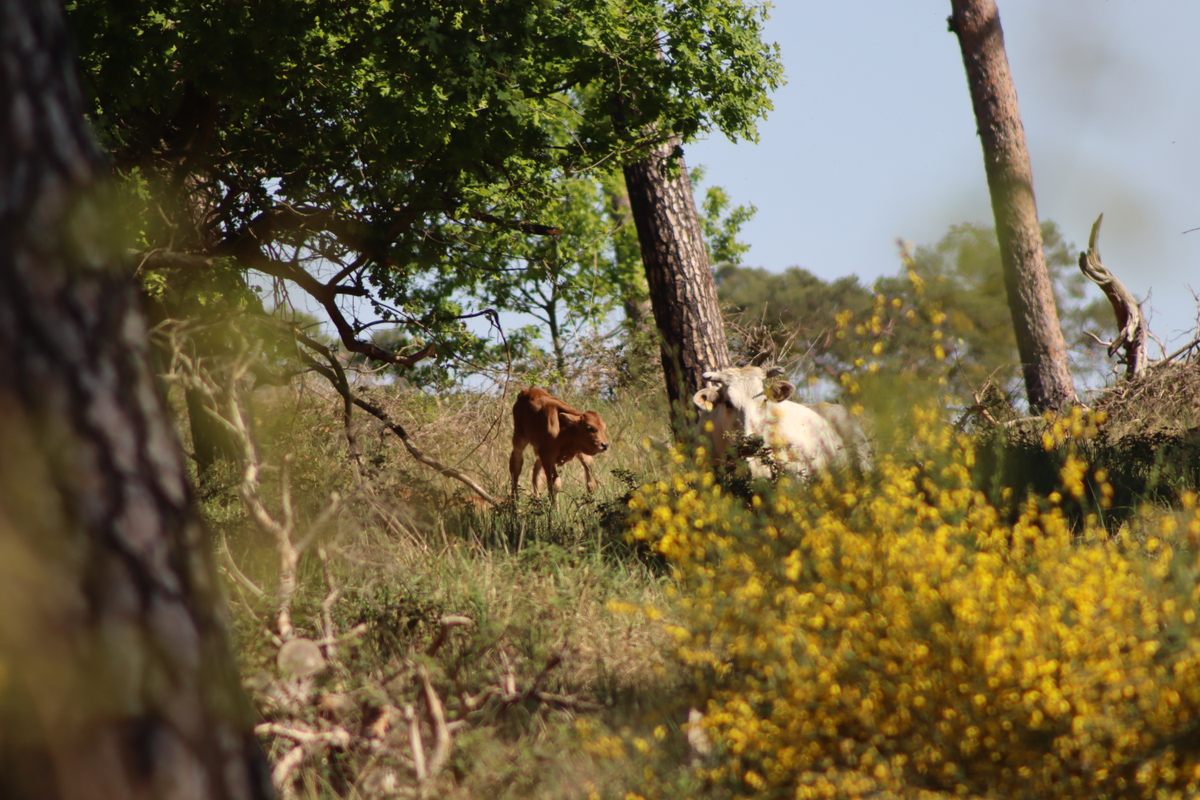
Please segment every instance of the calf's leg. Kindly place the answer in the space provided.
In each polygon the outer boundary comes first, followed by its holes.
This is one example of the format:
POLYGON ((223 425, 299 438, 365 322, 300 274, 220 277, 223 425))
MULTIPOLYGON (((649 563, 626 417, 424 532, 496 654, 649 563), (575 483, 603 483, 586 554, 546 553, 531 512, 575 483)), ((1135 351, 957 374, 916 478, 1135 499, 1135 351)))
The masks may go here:
POLYGON ((546 474, 547 483, 551 506, 555 506, 557 492, 561 484, 556 465, 556 460, 550 456, 540 458, 540 463, 546 474))
POLYGON ((542 467, 540 458, 535 456, 531 472, 531 483, 532 487, 531 491, 533 496, 537 496, 542 467))
POLYGON ((590 493, 595 491, 597 484, 592 472, 593 457, 584 453, 580 453, 577 458, 583 466, 585 473, 585 479, 587 488, 590 493))
MULTIPOLYGON (((523 453, 525 446, 525 442, 515 437, 514 437, 512 451, 510 455, 509 464, 511 483, 511 495, 515 500, 518 495, 518 489, 519 475, 524 462, 523 453)), ((536 482, 534 489, 536 494, 536 482)))

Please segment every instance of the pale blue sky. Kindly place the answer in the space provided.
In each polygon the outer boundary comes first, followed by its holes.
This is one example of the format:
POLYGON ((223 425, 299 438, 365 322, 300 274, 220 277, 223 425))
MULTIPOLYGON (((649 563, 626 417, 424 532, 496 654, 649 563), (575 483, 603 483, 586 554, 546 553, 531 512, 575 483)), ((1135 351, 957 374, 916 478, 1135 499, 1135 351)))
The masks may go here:
MULTIPOLYGON (((992 223, 981 154, 957 40, 946 28, 949 0, 830 2, 777 1, 766 36, 781 45, 788 83, 774 95, 775 110, 761 126, 759 144, 712 139, 690 145, 685 152, 689 166, 704 165, 707 182, 726 187, 734 201, 759 207, 742 238, 752 246, 745 263, 777 270, 796 264, 827 278, 856 273, 865 281, 897 271, 896 237, 932 244, 955 222, 992 223)), ((1191 290, 1200 290, 1200 232, 1182 233, 1200 222, 1200 1, 1186 0, 999 0, 1000 13, 1030 151, 1040 217, 1058 222, 1069 242, 1084 246, 1095 215, 1105 212, 1100 248, 1105 262, 1146 305, 1153 331, 1171 345, 1195 328, 1196 306, 1191 290)))

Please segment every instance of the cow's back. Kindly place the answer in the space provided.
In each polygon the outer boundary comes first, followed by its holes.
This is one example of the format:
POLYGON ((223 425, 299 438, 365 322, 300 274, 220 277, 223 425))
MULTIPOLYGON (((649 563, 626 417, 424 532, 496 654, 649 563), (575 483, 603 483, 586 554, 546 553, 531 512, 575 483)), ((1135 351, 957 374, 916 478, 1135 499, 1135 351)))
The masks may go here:
POLYGON ((810 407, 791 401, 769 403, 764 441, 778 453, 777 458, 785 468, 808 477, 831 467, 844 465, 847 460, 846 448, 841 437, 829 421, 810 407))
POLYGON ((873 448, 870 437, 861 420, 850 412, 845 406, 836 403, 820 402, 811 406, 814 410, 828 421, 841 439, 847 451, 848 456, 854 467, 862 473, 870 472, 873 466, 873 448))

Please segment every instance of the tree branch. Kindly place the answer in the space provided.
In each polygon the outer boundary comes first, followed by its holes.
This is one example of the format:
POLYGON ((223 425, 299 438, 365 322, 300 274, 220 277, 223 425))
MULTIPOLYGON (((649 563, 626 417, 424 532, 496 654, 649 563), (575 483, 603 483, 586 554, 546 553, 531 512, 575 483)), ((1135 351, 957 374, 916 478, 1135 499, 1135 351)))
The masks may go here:
POLYGON ((474 478, 454 468, 446 466, 426 455, 413 443, 407 431, 381 408, 370 401, 354 393, 350 388, 343 373, 339 376, 341 369, 327 347, 298 330, 294 330, 293 334, 298 342, 323 355, 332 366, 320 363, 310 357, 302 356, 307 364, 315 371, 324 376, 339 393, 345 402, 354 404, 374 416, 399 438, 412 457, 446 477, 460 481, 490 505, 497 505, 499 500, 486 491, 474 478))
POLYGON ((408 368, 436 354, 436 346, 430 343, 416 353, 402 355, 357 338, 356 332, 337 304, 337 298, 342 295, 367 296, 367 291, 361 288, 341 285, 338 280, 347 270, 340 272, 333 282, 323 283, 305 270, 291 262, 273 258, 254 247, 236 252, 222 252, 220 248, 213 254, 187 253, 157 249, 133 254, 139 269, 182 269, 193 270, 210 269, 215 266, 215 260, 223 255, 237 258, 245 266, 274 277, 291 281, 320 304, 338 333, 339 339, 346 349, 376 361, 408 368))
POLYGON ((1113 307, 1119 330, 1118 335, 1108 345, 1107 350, 1110 357, 1120 348, 1124 349, 1123 361, 1126 365, 1126 375, 1131 378, 1141 373, 1147 364, 1146 345, 1148 330, 1140 305, 1131 292, 1102 263, 1098 246, 1099 232, 1103 217, 1102 212, 1093 224, 1089 238, 1088 250, 1079 255, 1079 266, 1082 273, 1100 287, 1113 307))

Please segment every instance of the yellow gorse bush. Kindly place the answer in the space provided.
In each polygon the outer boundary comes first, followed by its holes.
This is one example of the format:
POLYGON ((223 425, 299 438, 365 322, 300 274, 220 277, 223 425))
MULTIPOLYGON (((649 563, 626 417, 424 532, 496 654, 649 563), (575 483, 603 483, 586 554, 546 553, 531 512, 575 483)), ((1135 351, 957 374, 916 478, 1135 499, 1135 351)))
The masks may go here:
MULTIPOLYGON (((704 467, 704 454, 679 466, 671 478, 643 487, 632 501, 635 538, 650 545, 671 564, 676 590, 670 615, 678 659, 697 674, 706 732, 717 745, 716 754, 699 768, 717 796, 846 797, 878 792, 915 796, 1062 797, 1200 797, 1200 640, 1196 548, 1200 523, 1194 498, 1187 497, 1180 512, 1145 511, 1113 537, 1090 518, 1074 530, 1054 498, 1029 498, 1010 512, 996 508, 972 485, 973 448, 930 413, 917 414, 915 449, 903 458, 882 457, 877 476, 862 484, 834 475, 808 487, 785 486, 749 502, 730 496, 704 467)), ((1069 457, 1062 471, 1062 491, 1075 496, 1088 468, 1069 457)), ((1092 422, 1079 418, 1052 430, 1057 439, 1083 434, 1092 422)))

